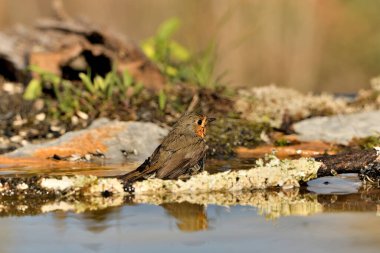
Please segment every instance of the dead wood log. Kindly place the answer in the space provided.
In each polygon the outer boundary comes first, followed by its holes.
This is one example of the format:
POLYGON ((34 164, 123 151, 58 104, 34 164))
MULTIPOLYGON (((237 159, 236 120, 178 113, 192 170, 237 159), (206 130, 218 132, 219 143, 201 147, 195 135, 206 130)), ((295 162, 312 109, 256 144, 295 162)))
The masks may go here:
POLYGON ((73 18, 61 11, 55 14, 56 18, 45 19, 41 19, 37 21, 34 27, 30 28, 19 26, 6 32, 0 32, 0 74, 9 80, 23 82, 28 78, 26 70, 29 65, 36 65, 46 70, 71 80, 79 79, 78 74, 91 69, 92 76, 99 75, 103 76, 112 70, 115 63, 117 63, 117 71, 122 72, 127 69, 137 82, 142 82, 147 89, 156 91, 162 88, 165 84, 165 78, 157 66, 149 60, 138 46, 130 40, 125 39, 122 35, 83 19, 73 18))
POLYGON ((335 155, 327 155, 315 158, 316 160, 323 163, 318 172, 318 177, 329 176, 345 173, 358 173, 362 180, 376 181, 380 181, 380 154, 378 150, 374 149, 368 150, 355 150, 335 155))

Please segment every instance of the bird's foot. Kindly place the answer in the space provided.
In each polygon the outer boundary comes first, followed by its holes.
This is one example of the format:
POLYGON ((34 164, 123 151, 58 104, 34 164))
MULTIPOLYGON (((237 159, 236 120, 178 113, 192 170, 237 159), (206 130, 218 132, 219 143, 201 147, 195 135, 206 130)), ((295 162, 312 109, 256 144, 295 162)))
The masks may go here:
POLYGON ((127 181, 128 182, 125 182, 123 187, 124 191, 131 194, 135 192, 135 188, 133 186, 131 182, 127 181))

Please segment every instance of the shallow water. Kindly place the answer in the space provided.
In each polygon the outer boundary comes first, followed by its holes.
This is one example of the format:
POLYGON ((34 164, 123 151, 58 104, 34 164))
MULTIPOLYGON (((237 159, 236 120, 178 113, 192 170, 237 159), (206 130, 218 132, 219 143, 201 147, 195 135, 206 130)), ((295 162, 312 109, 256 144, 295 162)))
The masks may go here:
MULTIPOLYGON (((29 199, 4 201, 0 208, 0 252, 149 252, 153 251, 172 252, 334 252, 378 252, 380 244, 380 190, 372 187, 362 186, 356 175, 343 175, 335 178, 329 177, 316 180, 301 188, 288 191, 259 191, 242 193, 239 199, 248 201, 226 206, 194 204, 186 202, 178 203, 170 203, 163 201, 162 205, 142 204, 144 200, 134 199, 122 200, 113 207, 79 213, 71 211, 36 212, 32 210, 33 201, 29 199), (13 204, 14 212, 5 212, 4 203, 13 204)), ((214 171, 227 169, 236 165, 236 161, 232 164, 215 163, 214 171)), ((47 201, 41 210, 54 210, 47 201)), ((105 169, 99 169, 98 174, 107 173, 105 169)), ((247 167, 249 162, 240 166, 247 167)))

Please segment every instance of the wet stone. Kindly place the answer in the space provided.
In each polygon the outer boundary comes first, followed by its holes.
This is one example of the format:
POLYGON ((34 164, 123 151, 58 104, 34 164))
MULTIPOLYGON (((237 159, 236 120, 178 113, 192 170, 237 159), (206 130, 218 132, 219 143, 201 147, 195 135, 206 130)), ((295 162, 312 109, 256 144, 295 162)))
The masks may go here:
POLYGON ((378 134, 380 131, 380 111, 372 111, 370 112, 363 112, 351 114, 325 117, 315 117, 301 121, 295 124, 294 125, 294 129, 298 134, 300 140, 304 141, 319 140, 346 145, 354 138, 362 138, 378 134))
POLYGON ((354 193, 358 192, 359 188, 362 187, 362 182, 357 174, 342 174, 335 176, 323 177, 309 181, 307 184, 308 185, 307 189, 312 192, 319 194, 345 194, 354 193))
MULTIPOLYGON (((54 140, 38 144, 31 144, 10 153, 4 155, 4 157, 19 158, 32 157, 44 159, 53 158, 57 160, 67 160, 90 161, 94 157, 100 157, 105 159, 109 163, 119 163, 127 161, 134 162, 142 161, 151 154, 168 132, 168 130, 160 127, 152 123, 111 121, 107 119, 97 119, 89 128, 82 130, 69 132, 54 140), (127 158, 125 155, 126 151, 128 154, 127 158)), ((23 138, 18 139, 14 138, 13 142, 20 142, 23 138)))

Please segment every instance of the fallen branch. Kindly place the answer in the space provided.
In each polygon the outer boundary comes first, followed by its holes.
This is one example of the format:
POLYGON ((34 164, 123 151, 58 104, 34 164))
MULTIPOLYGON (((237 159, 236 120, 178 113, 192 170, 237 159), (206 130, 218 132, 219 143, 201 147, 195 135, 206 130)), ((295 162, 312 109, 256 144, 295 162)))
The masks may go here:
POLYGON ((379 168, 380 160, 380 154, 378 149, 372 149, 368 150, 356 150, 340 154, 334 155, 327 155, 316 158, 316 161, 322 162, 322 166, 318 170, 317 177, 332 176, 337 174, 348 173, 359 173, 364 180, 364 178, 371 179, 368 181, 373 181, 380 178, 380 172, 379 168))

